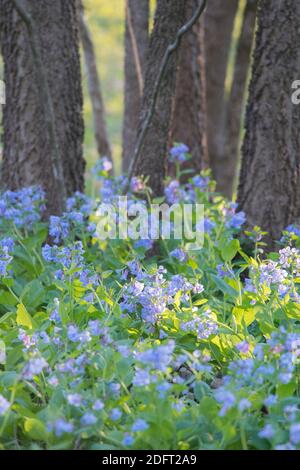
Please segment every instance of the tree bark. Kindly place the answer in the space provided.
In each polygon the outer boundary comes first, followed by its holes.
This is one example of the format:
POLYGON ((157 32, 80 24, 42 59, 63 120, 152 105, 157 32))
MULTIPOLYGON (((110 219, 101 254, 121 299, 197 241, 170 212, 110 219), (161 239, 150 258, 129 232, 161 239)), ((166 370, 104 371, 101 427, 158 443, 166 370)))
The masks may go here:
MULTIPOLYGON (((208 166, 208 159, 206 129, 205 79, 204 40, 204 28, 203 17, 193 27, 191 31, 183 38, 179 53, 174 109, 171 134, 171 142, 185 143, 190 149, 192 157, 183 167, 191 169, 198 174, 203 168, 208 166)), ((185 22, 191 17, 197 6, 198 0, 187 0, 185 10, 185 22)))
MULTIPOLYGON (((61 193, 56 176, 52 172, 51 156, 53 152, 53 143, 47 126, 48 116, 41 98, 42 85, 34 58, 27 26, 10 0, 1 0, 2 51, 4 62, 4 78, 6 83, 7 103, 3 110, 4 142, 2 172, 3 186, 14 190, 24 186, 41 185, 46 191, 48 203, 48 213, 59 213, 62 209, 61 193)), ((82 152, 83 130, 81 81, 75 0, 67 2, 60 0, 33 0, 29 2, 22 0, 21 4, 30 16, 35 27, 37 45, 48 87, 55 123, 55 132, 60 162, 63 167, 63 183, 65 195, 71 195, 75 190, 84 190, 84 162, 82 152)))
MULTIPOLYGON (((162 195, 164 190, 164 182, 166 158, 168 142, 168 137, 171 123, 172 105, 175 89, 176 80, 177 52, 175 52, 170 59, 167 66, 162 80, 154 114, 143 144, 142 157, 139 161, 134 174, 148 177, 148 185, 152 190, 154 196, 162 195)), ((167 48, 175 39, 179 28, 184 24, 185 10, 184 2, 180 0, 158 0, 155 16, 154 26, 150 41, 145 80, 144 94, 143 99, 141 116, 139 126, 140 133, 148 110, 154 90, 154 86, 160 67, 163 58, 167 48)))
POLYGON ((223 143, 224 120, 225 114, 225 83, 234 22, 237 11, 239 0, 209 0, 205 16, 205 51, 206 73, 207 130, 209 159, 214 177, 218 184, 222 180, 223 170, 223 166, 220 160, 220 155, 223 143))
POLYGON ((126 0, 126 14, 125 37, 125 80, 123 134, 123 154, 122 163, 123 171, 127 172, 129 167, 130 161, 133 155, 139 121, 141 102, 143 94, 144 78, 146 63, 146 59, 149 41, 149 0, 126 0))
POLYGON ((79 25, 80 35, 85 61, 88 85, 93 114, 94 128, 94 132, 98 155, 101 157, 105 156, 112 160, 112 155, 105 117, 105 109, 102 95, 100 79, 98 73, 94 45, 87 23, 84 16, 84 10, 82 0, 78 0, 79 25))
POLYGON ((258 0, 248 0, 245 8, 242 28, 238 42, 233 80, 229 98, 226 104, 225 138, 225 142, 221 150, 223 156, 222 161, 222 169, 223 167, 222 177, 219 181, 218 190, 229 198, 232 198, 237 172, 239 153, 241 127, 244 113, 244 106, 246 90, 251 58, 251 52, 253 43, 255 27, 258 0))
POLYGON ((280 236, 283 229, 298 218, 300 214, 300 136, 299 132, 300 118, 300 107, 293 104, 291 98, 292 92, 291 85, 300 75, 300 45, 299 26, 300 4, 297 0, 272 0, 261 0, 258 12, 258 26, 246 119, 246 132, 242 152, 243 156, 238 197, 239 205, 246 213, 249 226, 258 225, 269 233, 267 240, 269 248, 274 248, 276 239, 280 236))

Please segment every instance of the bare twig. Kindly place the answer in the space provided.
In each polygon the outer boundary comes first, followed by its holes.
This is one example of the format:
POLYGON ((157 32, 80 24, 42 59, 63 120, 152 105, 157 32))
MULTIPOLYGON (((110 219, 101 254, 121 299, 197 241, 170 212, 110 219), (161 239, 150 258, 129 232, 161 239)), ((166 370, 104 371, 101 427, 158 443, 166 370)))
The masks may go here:
POLYGON ((199 0, 199 4, 194 14, 190 20, 178 30, 174 42, 168 46, 163 57, 157 78, 154 85, 154 89, 149 108, 136 144, 132 161, 131 162, 128 175, 128 181, 126 186, 124 189, 124 194, 128 191, 130 183, 140 158, 143 144, 153 117, 158 96, 159 96, 160 86, 167 66, 171 56, 177 49, 183 36, 193 27, 203 13, 206 6, 207 0, 199 0))
POLYGON ((51 166, 54 179, 57 185, 56 189, 60 195, 61 206, 59 209, 63 208, 64 203, 66 196, 64 181, 63 165, 60 156, 58 140, 56 131, 54 106, 46 73, 44 68, 40 50, 38 44, 38 40, 33 19, 28 11, 27 11, 23 0, 12 0, 15 9, 23 21, 27 29, 29 41, 36 70, 41 98, 44 108, 44 113, 50 141, 51 155, 51 166))
POLYGON ((129 0, 126 0, 126 16, 128 27, 129 34, 132 47, 134 60, 136 68, 140 96, 142 97, 143 93, 144 82, 143 78, 142 69, 139 53, 136 38, 133 27, 132 17, 129 4, 129 0))

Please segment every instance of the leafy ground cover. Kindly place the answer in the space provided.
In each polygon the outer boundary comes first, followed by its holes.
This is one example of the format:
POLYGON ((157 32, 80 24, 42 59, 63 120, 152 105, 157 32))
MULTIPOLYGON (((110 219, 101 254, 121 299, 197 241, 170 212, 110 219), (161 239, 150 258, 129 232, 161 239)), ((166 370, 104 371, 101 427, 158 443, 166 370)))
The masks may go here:
MULTIPOLYGON (((79 193, 69 199, 63 217, 51 217, 49 224, 43 223, 44 195, 39 188, 28 188, 15 192, 7 191, 0 195, 0 444, 2 449, 300 449, 299 372, 300 338, 300 302, 299 295, 300 273, 300 229, 296 226, 288 227, 278 245, 278 251, 263 257, 262 233, 257 227, 251 232, 244 231, 245 215, 215 192, 215 186, 208 173, 191 178, 188 184, 180 185, 177 180, 166 181, 166 199, 168 203, 197 202, 205 204, 205 237, 203 250, 188 251, 185 241, 163 240, 153 253, 151 241, 98 240, 95 229, 98 222, 97 207, 100 201, 112 201, 121 191, 126 178, 110 178, 108 161, 102 160, 93 173, 99 180, 99 198, 92 200, 79 193)), ((135 180, 131 184, 130 200, 134 200, 144 186, 135 180)), ((184 150, 172 152, 172 159, 181 160, 184 150)))

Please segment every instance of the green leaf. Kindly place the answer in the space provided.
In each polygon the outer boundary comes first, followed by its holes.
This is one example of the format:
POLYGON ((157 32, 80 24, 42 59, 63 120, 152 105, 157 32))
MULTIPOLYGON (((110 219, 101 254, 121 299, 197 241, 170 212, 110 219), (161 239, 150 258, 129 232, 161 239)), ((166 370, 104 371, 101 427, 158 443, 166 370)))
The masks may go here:
POLYGON ((32 319, 30 315, 27 311, 25 306, 21 303, 22 304, 18 304, 17 311, 17 316, 16 321, 18 325, 28 327, 26 328, 32 329, 33 327, 32 319))
POLYGON ((211 276, 213 279, 218 288, 225 294, 229 295, 231 297, 235 298, 238 294, 238 292, 227 284, 224 280, 215 275, 211 275, 211 276))
POLYGON ((194 387, 194 393, 196 398, 199 402, 205 397, 210 395, 211 391, 210 387, 204 382, 202 381, 200 381, 196 383, 194 387))
POLYGON ((292 383, 285 384, 281 384, 277 386, 277 393, 280 398, 284 398, 291 397, 294 393, 297 387, 296 383, 294 382, 290 382, 292 383))
POLYGON ((40 305, 41 305, 45 298, 45 290, 43 286, 39 280, 34 280, 27 284, 22 293, 21 296, 23 303, 28 306, 26 307, 36 308, 40 305))
POLYGON ((223 247, 222 246, 221 252, 222 258, 223 258, 225 262, 230 262, 236 255, 240 248, 240 244, 239 240, 235 239, 234 239, 230 241, 231 242, 223 247))
POLYGON ((182 292, 183 291, 178 291, 175 296, 174 301, 174 305, 178 308, 179 308, 181 300, 182 292))
POLYGON ((8 320, 11 316, 13 316, 16 314, 13 312, 8 312, 1 317, 0 318, 0 324, 3 323, 5 323, 7 319, 8 320))
POLYGON ((218 411, 218 407, 215 400, 212 397, 204 396, 199 406, 199 410, 200 414, 206 418, 211 421, 217 416, 218 411))
POLYGON ((158 204, 158 205, 162 204, 165 200, 165 199, 164 195, 163 197, 157 197, 153 199, 153 204, 158 204))
POLYGON ((110 277, 113 272, 112 270, 108 270, 103 272, 102 273, 101 275, 103 279, 108 279, 106 278, 110 277))
POLYGON ((286 305, 286 309, 287 315, 290 319, 291 318, 298 320, 300 319, 300 305, 293 302, 291 302, 286 305))
POLYGON ((0 290, 0 304, 3 305, 10 307, 11 306, 15 306, 17 303, 17 301, 13 295, 9 292, 2 290, 0 290))
POLYGON ((47 436, 48 437, 45 425, 39 420, 35 418, 27 418, 25 421, 24 426, 24 430, 27 435, 31 438, 35 440, 43 441, 47 440, 47 436))
POLYGON ((242 325, 243 323, 247 326, 249 326, 255 320, 256 314, 260 311, 260 307, 245 308, 237 306, 233 308, 232 313, 235 318, 238 325, 242 325))
POLYGON ((190 258, 189 258, 187 262, 187 265, 191 267, 194 270, 198 268, 198 265, 194 259, 190 258))
POLYGON ((1 372, 0 375, 0 384, 4 387, 8 389, 10 387, 14 385, 17 379, 17 373, 14 371, 8 371, 6 372, 1 372))
POLYGON ((195 300, 197 301, 193 302, 193 306, 200 306, 208 302, 208 299, 198 299, 200 300, 195 300))

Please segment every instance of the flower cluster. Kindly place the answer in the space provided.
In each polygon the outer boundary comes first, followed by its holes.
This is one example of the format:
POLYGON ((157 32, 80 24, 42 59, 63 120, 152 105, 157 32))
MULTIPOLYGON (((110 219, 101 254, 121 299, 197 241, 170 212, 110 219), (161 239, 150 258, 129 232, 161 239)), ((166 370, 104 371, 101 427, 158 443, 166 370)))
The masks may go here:
POLYGON ((224 211, 225 217, 225 224, 226 228, 231 229, 240 230, 242 226, 246 221, 246 216, 244 212, 242 211, 237 212, 238 205, 235 203, 230 203, 228 207, 226 207, 224 211))
POLYGON ((8 277, 9 275, 8 269, 10 264, 13 259, 11 255, 13 251, 14 247, 14 240, 10 238, 5 238, 1 240, 0 241, 0 280, 2 276, 3 278, 8 277))
POLYGON ((169 343, 152 348, 142 352, 136 353, 136 359, 137 365, 135 371, 135 375, 133 380, 133 384, 138 387, 144 387, 152 383, 156 383, 159 379, 158 372, 165 373, 172 360, 172 355, 174 351, 175 345, 174 341, 169 341, 169 343))
POLYGON ((169 156, 169 161, 173 163, 178 162, 178 163, 182 163, 186 161, 188 159, 189 149, 186 145, 181 143, 176 145, 172 148, 171 148, 169 156))
POLYGON ((42 252, 44 259, 48 262, 54 265, 57 269, 54 274, 56 279, 63 280, 77 279, 86 287, 91 285, 95 287, 98 283, 98 275, 86 265, 84 258, 84 250, 81 240, 68 247, 51 246, 47 244, 43 247, 42 252))
POLYGON ((181 324, 181 329, 186 332, 192 332, 196 334, 199 340, 205 340, 218 333, 218 325, 216 315, 212 313, 210 309, 206 309, 201 315, 195 315, 193 319, 188 321, 181 324))
MULTIPOLYGON (((263 389, 268 393, 268 390, 273 389, 279 384, 287 385, 292 382, 297 366, 300 362, 300 334, 296 333, 288 333, 283 326, 278 331, 273 333, 265 345, 261 343, 257 345, 254 351, 254 357, 247 357, 231 362, 228 368, 228 374, 223 379, 223 385, 217 390, 215 395, 217 400, 222 406, 220 413, 221 416, 225 416, 227 412, 235 407, 239 407, 242 399, 249 398, 249 409, 251 406, 251 397, 255 398, 255 391, 256 387, 263 389)), ((277 399, 275 395, 267 395, 261 402, 266 406, 271 407, 277 403, 277 399)), ((241 351, 247 355, 249 351, 249 344, 240 345, 241 351)))
MULTIPOLYGON (((191 294, 201 293, 204 287, 197 282, 193 284, 189 281, 180 275, 174 275, 169 280, 165 277, 166 271, 163 267, 159 267, 155 272, 150 274, 143 270, 136 262, 129 263, 129 267, 131 278, 130 282, 125 285, 123 289, 123 298, 120 305, 123 313, 136 314, 140 313, 142 318, 146 323, 153 324, 159 320, 166 309, 172 306, 176 300, 176 297, 179 293, 182 302, 189 301, 191 294)), ((125 273, 126 277, 130 274, 127 270, 125 273)))
POLYGON ((10 223, 21 229, 31 229, 35 224, 41 220, 41 216, 45 208, 45 193, 40 187, 29 187, 16 191, 5 191, 0 196, 0 227, 6 223, 10 223))
POLYGON ((86 196, 77 191, 72 197, 67 199, 66 204, 66 212, 61 216, 51 216, 49 223, 49 233, 55 243, 59 243, 67 239, 72 234, 86 231, 93 236, 96 228, 93 224, 89 223, 89 217, 93 208, 93 202, 86 196))

